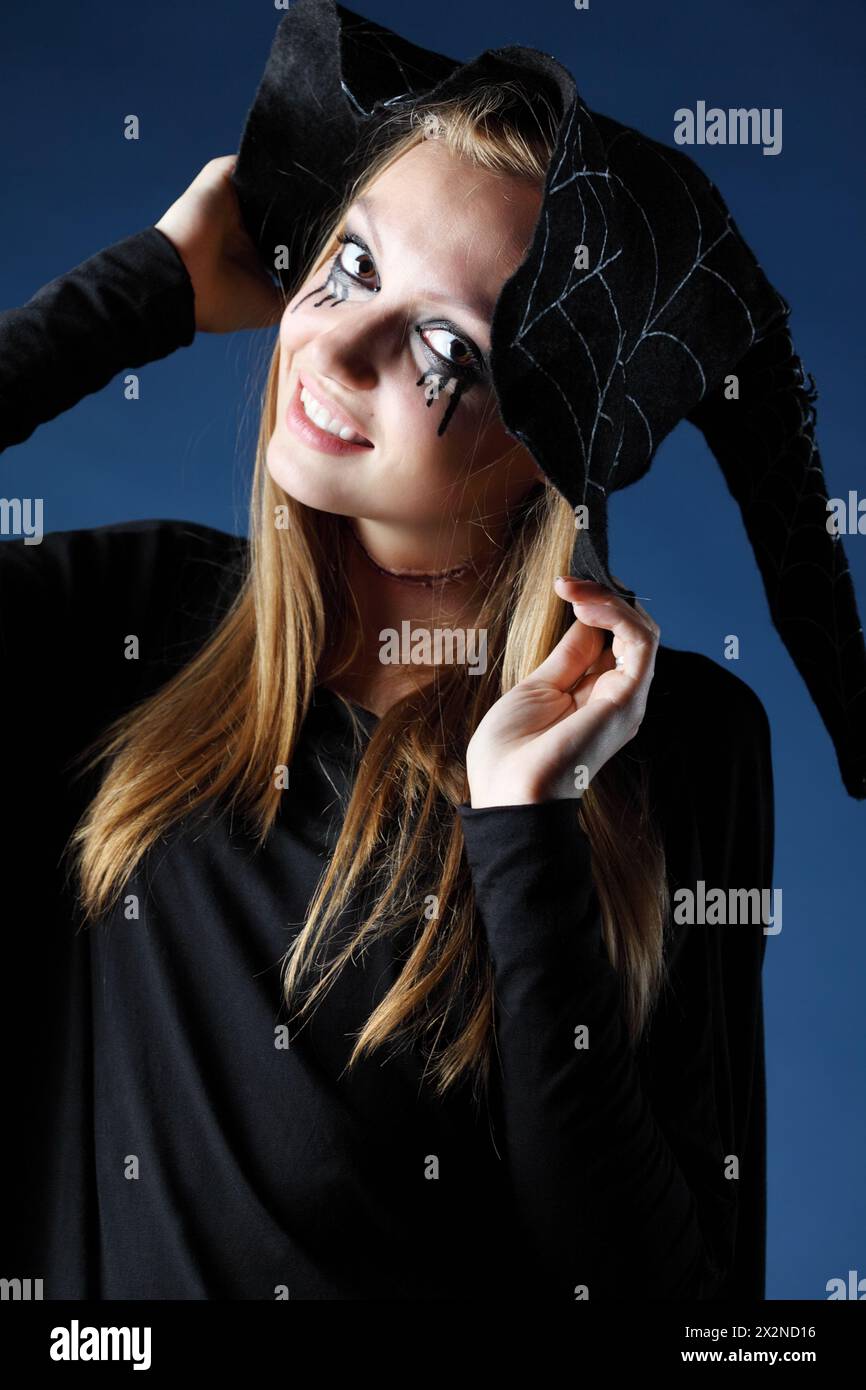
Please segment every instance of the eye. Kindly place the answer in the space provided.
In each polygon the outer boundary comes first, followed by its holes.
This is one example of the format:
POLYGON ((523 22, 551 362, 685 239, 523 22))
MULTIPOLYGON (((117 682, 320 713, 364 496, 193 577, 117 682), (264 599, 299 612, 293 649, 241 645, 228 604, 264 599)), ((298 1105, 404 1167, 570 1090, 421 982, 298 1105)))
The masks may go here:
POLYGON ((439 360, 462 371, 480 370, 482 366, 478 352, 451 328, 445 325, 434 325, 418 329, 422 339, 431 349, 439 360))
POLYGON ((376 275, 374 261, 367 247, 353 236, 344 234, 338 237, 341 247, 334 260, 334 268, 342 271, 345 276, 367 288, 378 289, 374 282, 376 275))
MULTIPOLYGON (((444 321, 437 324, 417 325, 416 330, 426 350, 430 362, 451 368, 455 374, 466 378, 484 375, 486 369, 483 355, 460 331, 454 324, 444 321)), ((361 238, 354 233, 342 233, 337 236, 340 248, 332 263, 331 277, 347 287, 358 285, 375 293, 381 290, 372 254, 361 238)))

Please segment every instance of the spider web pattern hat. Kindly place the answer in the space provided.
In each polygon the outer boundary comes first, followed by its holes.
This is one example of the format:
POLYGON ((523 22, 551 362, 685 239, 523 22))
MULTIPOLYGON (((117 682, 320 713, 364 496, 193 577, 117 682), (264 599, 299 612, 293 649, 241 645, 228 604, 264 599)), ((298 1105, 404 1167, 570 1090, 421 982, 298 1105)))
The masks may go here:
POLYGON ((394 104, 451 97, 476 80, 519 79, 542 92, 556 113, 558 134, 528 255, 500 291, 491 325, 490 371, 506 431, 526 446, 551 482, 577 511, 571 573, 604 583, 631 598, 608 572, 607 497, 645 475, 662 440, 684 417, 702 431, 739 506, 764 584, 772 621, 804 680, 833 742, 845 787, 852 797, 866 799, 866 649, 842 541, 828 530, 827 488, 815 439, 815 388, 795 353, 787 323, 791 308, 767 279, 711 180, 690 157, 584 106, 570 72, 548 53, 517 45, 488 50, 466 63, 420 47, 331 0, 295 0, 279 25, 242 137, 233 177, 244 221, 269 271, 292 293, 323 228, 366 163, 365 138, 394 104), (285 247, 287 263, 275 272, 277 249, 285 247))

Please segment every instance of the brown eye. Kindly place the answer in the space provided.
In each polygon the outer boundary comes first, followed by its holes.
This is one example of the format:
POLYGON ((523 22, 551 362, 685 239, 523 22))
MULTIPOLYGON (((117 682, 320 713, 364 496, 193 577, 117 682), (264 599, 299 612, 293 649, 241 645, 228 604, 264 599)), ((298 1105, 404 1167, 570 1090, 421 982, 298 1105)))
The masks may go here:
POLYGON ((342 246, 337 256, 337 263, 343 271, 361 284, 374 288, 376 273, 373 261, 366 249, 350 238, 341 237, 342 246))
POLYGON ((478 365, 478 360, 475 351, 453 332, 445 327, 424 328, 420 335, 436 355, 444 362, 461 369, 469 369, 478 365))

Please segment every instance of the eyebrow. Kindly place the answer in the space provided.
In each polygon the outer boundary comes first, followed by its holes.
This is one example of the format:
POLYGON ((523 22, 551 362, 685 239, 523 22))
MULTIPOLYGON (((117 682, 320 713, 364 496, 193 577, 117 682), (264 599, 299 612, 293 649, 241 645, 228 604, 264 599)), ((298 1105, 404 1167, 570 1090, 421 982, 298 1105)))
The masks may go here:
MULTIPOLYGON (((435 301, 464 309, 475 315, 488 326, 492 319, 494 303, 485 296, 481 296, 477 299, 464 301, 456 298, 444 292, 426 288, 417 290, 418 295, 435 301)), ((352 205, 364 213, 370 225, 374 241, 381 250, 381 238, 379 234, 370 199, 365 196, 359 196, 352 205)))

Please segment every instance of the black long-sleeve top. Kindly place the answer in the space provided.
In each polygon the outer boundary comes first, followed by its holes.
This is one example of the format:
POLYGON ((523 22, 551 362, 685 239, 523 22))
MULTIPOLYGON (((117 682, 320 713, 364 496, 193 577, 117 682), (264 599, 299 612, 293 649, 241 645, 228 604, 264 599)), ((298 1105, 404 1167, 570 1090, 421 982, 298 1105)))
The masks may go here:
MULTIPOLYGON (((423 1081, 417 1052, 376 1053, 344 1075, 352 1039, 400 968, 387 941, 344 970, 307 1026, 286 1046, 278 965, 307 911, 360 758, 345 702, 321 685, 307 714, 276 824, 261 852, 224 816, 174 827, 140 863, 115 911, 81 931, 59 858, 96 782, 71 782, 65 765, 108 721, 157 689, 200 648, 228 605, 240 576, 247 540, 192 522, 153 520, 50 533, 37 546, 9 538, 0 547, 0 645, 8 825, 2 843, 5 914, 2 1031, 6 1139, 0 1151, 3 1273, 43 1278, 46 1298, 239 1299, 764 1298, 765 1112, 761 974, 767 932, 762 925, 672 925, 666 987, 637 1047, 627 1041, 618 977, 605 953, 589 846, 572 801, 459 810, 478 916, 494 964, 497 1057, 488 1105, 477 1111, 463 1089, 437 1101, 423 1081), (127 634, 139 635, 140 660, 123 658, 127 634), (578 1026, 588 1026, 590 1047, 574 1046, 578 1026), (124 912, 131 893, 140 899, 138 920, 124 912)), ((774 856, 770 735, 764 706, 743 680, 703 656, 661 646, 641 732, 619 755, 647 761, 667 854, 669 888, 770 889, 774 856)), ((166 236, 151 226, 92 257, 0 317, 0 449, 16 443, 119 373, 193 342, 194 293, 183 263, 166 236)), ((377 717, 355 706, 367 739, 377 717)))

